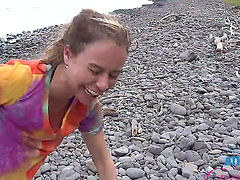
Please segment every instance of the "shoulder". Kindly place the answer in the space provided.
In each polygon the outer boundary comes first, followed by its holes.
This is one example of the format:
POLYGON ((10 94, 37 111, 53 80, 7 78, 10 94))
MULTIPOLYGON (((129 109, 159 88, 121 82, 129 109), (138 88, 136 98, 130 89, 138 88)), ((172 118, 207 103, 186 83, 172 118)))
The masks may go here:
POLYGON ((97 134, 103 129, 103 125, 102 112, 101 106, 98 100, 96 100, 93 104, 88 110, 85 117, 82 121, 79 126, 79 130, 84 133, 89 133, 87 134, 93 135, 97 134))
POLYGON ((29 68, 27 69, 31 70, 32 74, 43 74, 45 73, 47 69, 47 65, 43 64, 41 61, 37 60, 26 60, 16 59, 12 59, 6 63, 8 64, 6 65, 10 65, 14 66, 18 65, 22 67, 23 68, 29 68))
POLYGON ((33 74, 39 74, 44 72, 44 70, 46 71, 45 64, 41 65, 40 61, 34 60, 25 60, 13 59, 15 60, 11 60, 6 64, 1 64, 0 67, 0 75, 1 73, 0 82, 0 105, 2 104, 9 105, 14 103, 22 96, 26 93, 33 79, 33 74))

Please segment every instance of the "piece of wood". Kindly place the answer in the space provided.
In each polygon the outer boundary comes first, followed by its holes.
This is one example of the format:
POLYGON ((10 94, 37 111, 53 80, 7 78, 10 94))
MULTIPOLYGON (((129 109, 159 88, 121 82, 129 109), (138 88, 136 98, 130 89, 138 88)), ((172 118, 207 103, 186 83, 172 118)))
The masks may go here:
POLYGON ((224 48, 222 41, 225 41, 227 38, 227 34, 226 33, 221 37, 215 37, 214 43, 215 43, 217 47, 216 50, 218 52, 222 52, 224 48))
POLYGON ((106 108, 102 110, 103 116, 107 116, 118 117, 119 113, 118 114, 117 110, 109 108, 106 108))
POLYGON ((142 133, 143 130, 140 123, 138 122, 136 121, 138 120, 133 119, 132 122, 132 135, 133 137, 138 135, 142 133))

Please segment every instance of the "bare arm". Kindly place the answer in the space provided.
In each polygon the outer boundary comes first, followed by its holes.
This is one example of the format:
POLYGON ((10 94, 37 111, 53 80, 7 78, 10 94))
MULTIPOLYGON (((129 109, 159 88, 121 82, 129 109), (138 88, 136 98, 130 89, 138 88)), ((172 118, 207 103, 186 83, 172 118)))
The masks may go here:
POLYGON ((103 180, 117 180, 117 176, 116 169, 114 165, 113 161, 107 149, 107 147, 106 143, 104 139, 104 134, 103 129, 101 132, 96 135, 92 136, 85 133, 83 133, 83 138, 91 154, 96 167, 100 176, 100 179, 103 180))

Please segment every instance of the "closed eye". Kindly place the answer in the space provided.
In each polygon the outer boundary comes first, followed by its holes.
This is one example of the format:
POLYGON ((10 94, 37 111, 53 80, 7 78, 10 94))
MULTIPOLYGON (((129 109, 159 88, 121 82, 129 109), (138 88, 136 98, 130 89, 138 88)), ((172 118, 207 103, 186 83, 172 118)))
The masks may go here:
POLYGON ((110 72, 109 76, 110 78, 114 78, 114 79, 118 77, 121 72, 122 71, 113 71, 115 72, 110 72))
POLYGON ((90 68, 89 67, 89 71, 94 75, 97 75, 101 73, 101 71, 90 68))

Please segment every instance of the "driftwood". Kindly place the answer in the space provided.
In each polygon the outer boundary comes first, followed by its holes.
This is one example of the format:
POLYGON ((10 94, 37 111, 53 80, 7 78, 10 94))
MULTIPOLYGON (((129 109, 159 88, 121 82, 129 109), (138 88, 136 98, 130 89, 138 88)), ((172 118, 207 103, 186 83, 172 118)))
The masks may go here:
POLYGON ((160 105, 160 109, 158 115, 159 116, 163 114, 163 103, 161 101, 160 105))
POLYGON ((176 18, 180 16, 175 14, 170 14, 168 15, 167 15, 160 19, 159 22, 160 22, 170 17, 174 16, 176 18))
POLYGON ((137 135, 142 133, 142 131, 143 131, 140 123, 138 123, 134 118, 132 121, 132 136, 137 136, 137 135))
POLYGON ((222 52, 224 48, 223 44, 223 40, 224 42, 227 38, 227 34, 225 34, 221 37, 215 37, 214 42, 216 45, 217 46, 216 51, 218 52, 222 52))
POLYGON ((102 110, 103 116, 107 116, 118 117, 119 114, 117 110, 109 108, 106 108, 102 110))
POLYGON ((240 77, 240 72, 238 71, 236 71, 236 75, 239 79, 240 77))
POLYGON ((102 96, 98 98, 98 101, 101 102, 104 100, 108 99, 117 100, 115 99, 127 98, 124 94, 121 94, 112 96, 102 97, 102 96))

